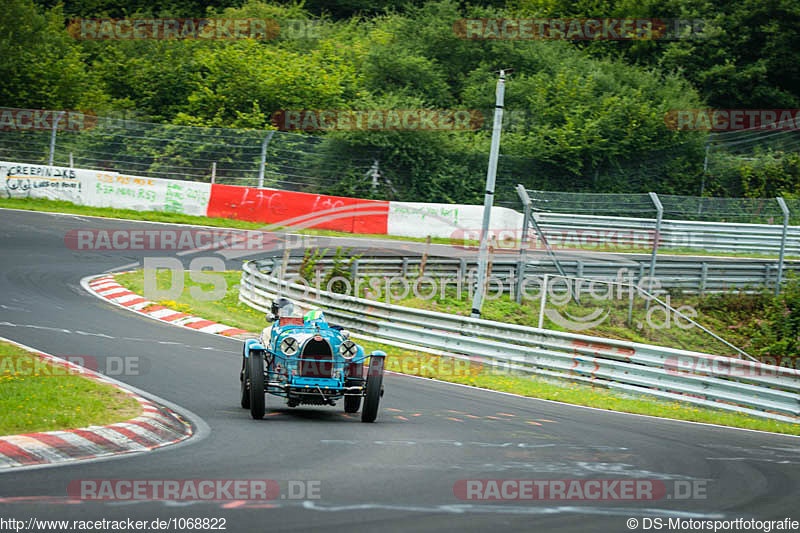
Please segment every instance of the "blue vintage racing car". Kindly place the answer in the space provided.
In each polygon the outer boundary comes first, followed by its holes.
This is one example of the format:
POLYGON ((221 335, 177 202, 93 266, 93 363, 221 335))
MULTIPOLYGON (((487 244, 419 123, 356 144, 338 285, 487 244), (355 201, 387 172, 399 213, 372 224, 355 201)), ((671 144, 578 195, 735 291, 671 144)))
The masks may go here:
POLYGON ((383 395, 383 376, 386 353, 377 350, 366 356, 362 347, 351 340, 348 332, 328 324, 322 311, 318 309, 312 310, 302 316, 296 316, 294 304, 285 298, 279 298, 273 302, 267 320, 272 322, 262 333, 259 339, 247 339, 244 344, 240 382, 241 408, 250 409, 253 419, 262 419, 265 413, 265 397, 267 393, 284 398, 287 406, 310 405, 335 405, 338 400, 343 399, 345 413, 356 413, 363 404, 361 415, 362 422, 374 422, 377 416, 380 400, 383 395), (365 370, 367 358, 369 363, 365 370))

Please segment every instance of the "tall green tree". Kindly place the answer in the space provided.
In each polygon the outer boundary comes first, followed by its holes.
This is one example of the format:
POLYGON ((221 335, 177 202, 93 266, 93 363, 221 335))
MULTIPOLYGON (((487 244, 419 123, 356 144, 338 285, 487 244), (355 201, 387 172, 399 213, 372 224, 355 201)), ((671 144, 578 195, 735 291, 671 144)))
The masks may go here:
POLYGON ((65 30, 63 16, 60 9, 44 10, 37 8, 31 0, 5 0, 3 8, 3 15, 0 19, 0 90, 0 101, 3 106, 40 109, 92 108, 103 99, 95 79, 87 71, 79 45, 65 30))
POLYGON ((680 73, 693 83, 709 106, 721 108, 800 108, 800 3, 795 0, 745 0, 734 2, 727 0, 510 0, 510 13, 517 16, 546 17, 591 17, 681 19, 700 22, 695 25, 703 30, 695 35, 684 33, 680 39, 667 41, 574 41, 574 45, 593 53, 626 57, 631 62, 680 73))

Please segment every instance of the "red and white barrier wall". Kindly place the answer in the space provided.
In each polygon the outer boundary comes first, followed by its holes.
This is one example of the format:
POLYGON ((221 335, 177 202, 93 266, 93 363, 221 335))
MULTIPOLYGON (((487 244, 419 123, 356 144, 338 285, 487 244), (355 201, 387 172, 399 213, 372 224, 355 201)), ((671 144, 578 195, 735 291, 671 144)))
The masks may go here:
MULTIPOLYGON (((244 220, 284 227, 325 229, 364 234, 383 234, 414 237, 464 237, 466 232, 476 232, 482 224, 483 206, 379 201, 277 190, 135 176, 106 171, 57 167, 0 161, 0 195, 6 197, 55 199, 89 206, 167 212, 244 220)), ((521 226, 522 215, 511 209, 497 207, 492 210, 491 229, 517 228, 521 226)))
POLYGON ((207 216, 238 219, 290 227, 327 229, 354 233, 387 234, 389 202, 357 199, 278 190, 215 184, 211 189, 211 195, 207 209, 207 216))
MULTIPOLYGON (((481 205, 443 204, 391 201, 389 207, 387 226, 387 234, 412 237, 451 237, 459 239, 479 239, 484 209, 481 205)), ((519 229, 522 225, 523 215, 511 209, 494 206, 491 213, 490 228, 495 233, 519 229)))
POLYGON ((145 211, 162 211, 204 216, 206 212, 211 193, 211 185, 207 183, 163 179, 126 175, 113 172, 26 164, 0 161, 0 195, 7 197, 20 197, 43 198, 68 201, 77 204, 98 207, 107 207, 145 211))

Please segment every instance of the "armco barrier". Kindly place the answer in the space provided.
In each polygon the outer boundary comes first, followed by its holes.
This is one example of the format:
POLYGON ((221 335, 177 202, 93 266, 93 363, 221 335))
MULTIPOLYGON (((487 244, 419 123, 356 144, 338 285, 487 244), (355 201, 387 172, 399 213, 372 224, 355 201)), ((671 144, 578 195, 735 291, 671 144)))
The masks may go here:
POLYGON ((365 299, 335 294, 288 282, 270 275, 270 263, 247 262, 244 266, 240 287, 239 300, 249 306, 266 312, 270 301, 279 295, 291 298, 302 306, 323 308, 332 323, 348 328, 352 332, 388 343, 410 344, 438 354, 448 354, 515 371, 589 383, 633 393, 638 393, 776 420, 794 423, 800 422, 800 376, 797 370, 670 348, 528 327, 392 305, 365 299))
MULTIPOLYGON (((751 291, 774 287, 777 273, 777 260, 759 259, 738 259, 734 261, 722 259, 706 258, 699 262, 671 258, 660 260, 655 269, 656 293, 662 289, 676 289, 686 293, 714 293, 736 291, 751 291)), ((642 259, 637 262, 584 261, 562 260, 561 264, 567 276, 574 277, 621 281, 619 275, 625 275, 624 281, 638 283, 649 273, 647 269, 650 260, 642 259)), ((351 273, 361 277, 418 277, 422 261, 421 257, 388 257, 360 257, 351 262, 351 273)), ((456 259, 428 256, 424 273, 426 277, 468 280, 478 270, 475 258, 456 259)), ((491 262, 493 283, 502 282, 504 292, 508 292, 513 281, 519 278, 520 273, 518 260, 497 257, 491 262)), ((526 279, 540 278, 545 274, 552 275, 559 274, 551 261, 533 262, 529 260, 523 267, 526 279)), ((301 257, 289 257, 287 264, 288 271, 296 273, 302 261, 301 257)), ((785 262, 785 269, 800 275, 800 261, 785 262)), ((332 259, 328 257, 317 260, 319 266, 326 268, 332 266, 332 259)), ((590 291, 589 284, 579 285, 581 291, 590 291)), ((281 258, 274 258, 275 268, 282 263, 281 258)))
MULTIPOLYGON (((780 251, 783 227, 779 225, 709 222, 672 220, 664 219, 661 226, 659 246, 665 248, 689 248, 712 251, 730 251, 748 253, 754 252, 776 254, 780 251)), ((654 219, 549 213, 534 214, 546 236, 557 235, 563 239, 569 239, 571 234, 574 240, 579 241, 587 234, 601 235, 619 232, 640 232, 652 234, 655 226, 654 219)), ((800 255, 800 226, 788 226, 785 252, 789 255, 800 255)))
MULTIPOLYGON (((781 246, 783 226, 779 225, 689 221, 664 219, 660 230, 659 247, 665 249, 691 248, 698 250, 749 253, 778 254, 781 246)), ((655 219, 537 212, 533 214, 547 238, 554 241, 554 247, 571 249, 626 245, 617 241, 634 240, 629 246, 647 252, 651 249, 655 226, 655 219)), ((483 206, 436 204, 405 202, 390 202, 387 229, 389 235, 420 237, 464 238, 479 239, 483 206)), ((499 240, 506 238, 519 239, 523 223, 523 214, 504 207, 493 207, 490 227, 492 235, 499 240)), ((800 226, 788 226, 785 253, 789 255, 800 255, 800 226)), ((537 243, 537 236, 531 231, 527 238, 537 243)))

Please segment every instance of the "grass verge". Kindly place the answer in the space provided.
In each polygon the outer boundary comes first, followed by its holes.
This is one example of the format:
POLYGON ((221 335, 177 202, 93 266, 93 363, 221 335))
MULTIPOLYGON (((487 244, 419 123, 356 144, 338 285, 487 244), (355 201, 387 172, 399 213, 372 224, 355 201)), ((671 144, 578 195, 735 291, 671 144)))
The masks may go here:
MULTIPOLYGON (((84 206, 56 200, 24 198, 0 198, 0 208, 7 208, 46 212, 55 212, 89 216, 181 224, 198 225, 236 229, 254 230, 264 228, 267 224, 231 219, 188 215, 155 211, 142 211, 84 206)), ((416 242, 426 242, 425 238, 408 237, 380 234, 355 234, 330 230, 311 229, 289 230, 301 234, 316 236, 367 238, 416 242)), ((777 258, 777 254, 740 253, 685 248, 661 249, 657 253, 664 255, 694 255, 728 257, 777 258)), ((604 246, 587 247, 581 248, 571 248, 567 250, 593 252, 626 253, 645 253, 649 255, 650 251, 639 248, 604 246)), ((459 246, 477 246, 479 241, 433 237, 430 243, 459 246)), ((786 259, 800 259, 800 256, 786 256, 786 259)), ((515 249, 517 245, 508 245, 508 249, 515 249)))
MULTIPOLYGON (((598 408, 688 421, 701 422, 780 433, 800 435, 800 425, 761 419, 720 410, 699 408, 687 403, 664 401, 654 397, 625 395, 602 387, 595 387, 575 382, 558 383, 534 376, 501 374, 491 368, 475 364, 467 364, 454 358, 434 356, 420 351, 398 348, 378 343, 359 340, 367 352, 380 349, 388 353, 386 369, 413 375, 533 397, 598 408)), ((250 331, 258 331, 265 326, 264 315, 238 302, 238 282, 241 272, 225 272, 227 288, 225 297, 217 301, 199 301, 190 295, 191 286, 208 292, 213 285, 197 283, 191 280, 186 271, 183 295, 176 300, 157 303, 250 331)), ((115 276, 118 282, 132 291, 143 294, 143 270, 115 276)), ((157 288, 170 289, 170 273, 165 271, 157 275, 157 288)))
POLYGON ((0 419, 0 435, 7 435, 79 428, 94 425, 107 425, 137 417, 141 412, 138 402, 123 392, 111 386, 95 382, 60 366, 51 365, 37 355, 10 343, 0 341, 0 411, 3 415, 0 419))

